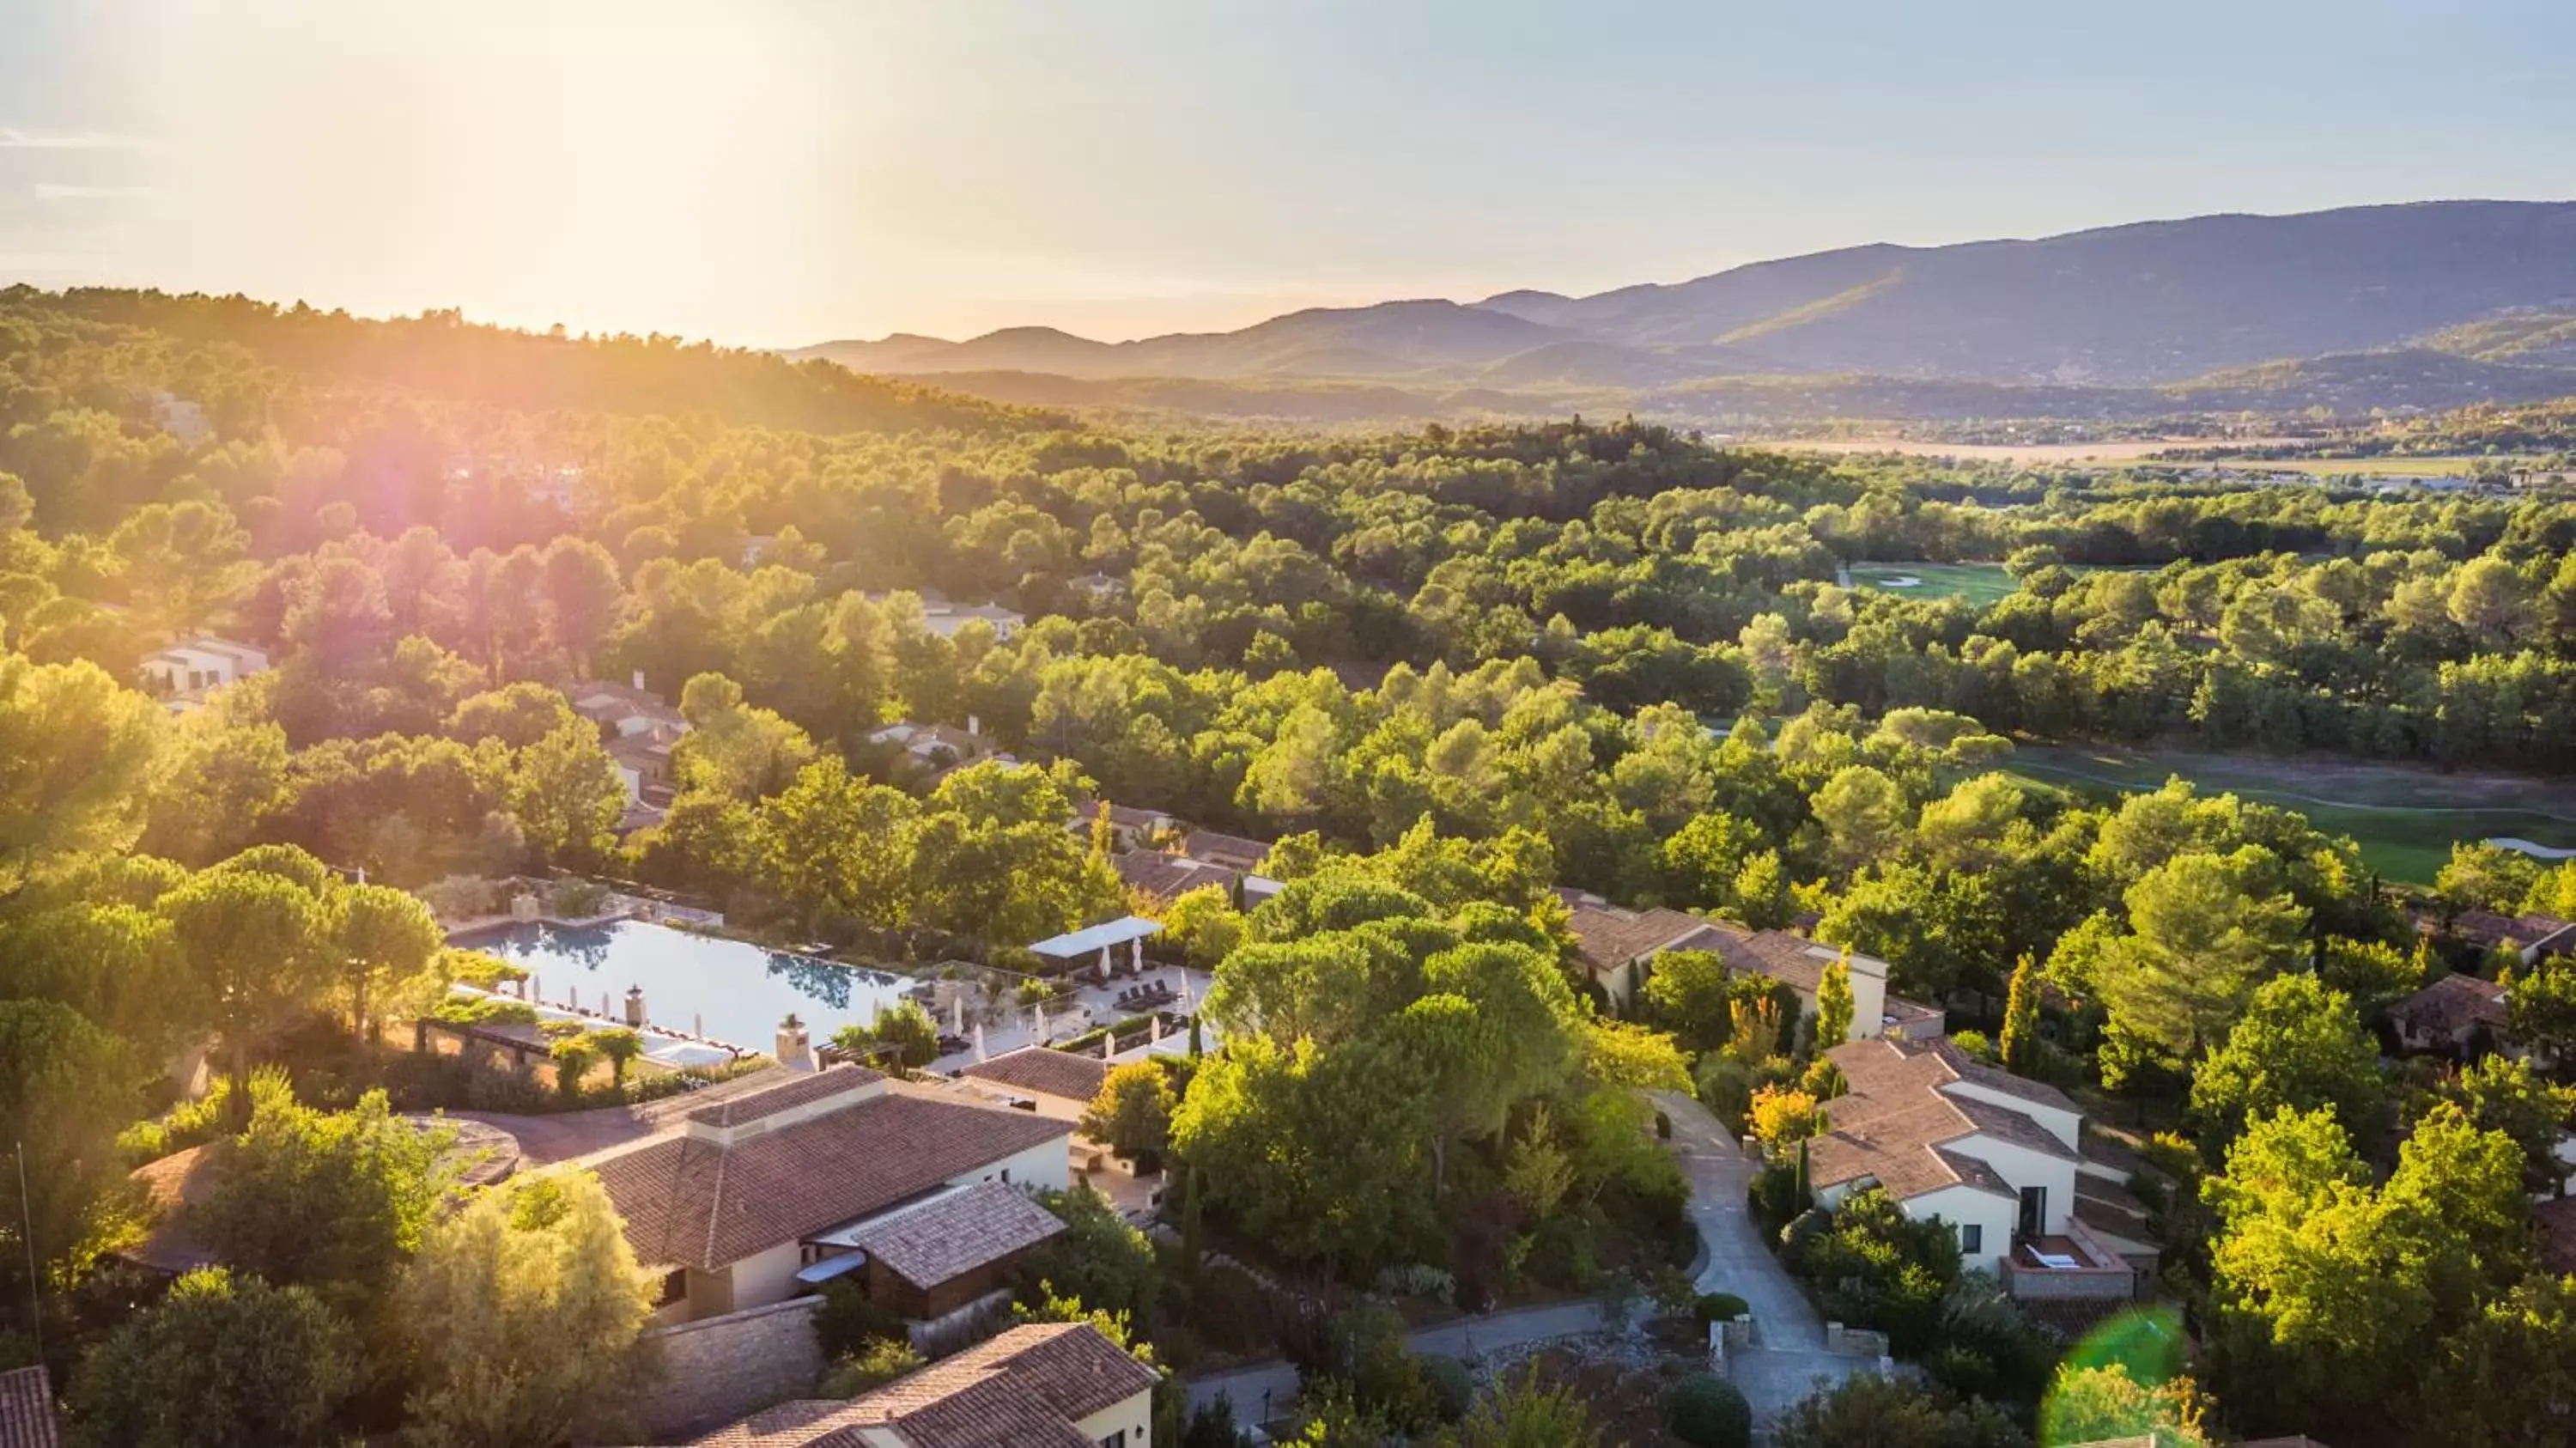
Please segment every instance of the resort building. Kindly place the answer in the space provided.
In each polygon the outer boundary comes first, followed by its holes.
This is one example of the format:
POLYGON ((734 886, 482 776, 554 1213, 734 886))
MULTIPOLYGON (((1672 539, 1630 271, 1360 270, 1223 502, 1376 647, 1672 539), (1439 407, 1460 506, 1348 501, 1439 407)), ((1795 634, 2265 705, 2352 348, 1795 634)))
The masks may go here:
POLYGON ((1885 1038, 1843 1044, 1826 1053, 1848 1082, 1848 1092, 1825 1103, 1826 1131, 1805 1144, 1809 1186, 1821 1206, 1836 1207, 1855 1191, 1877 1186, 1915 1220, 1939 1218, 1956 1228, 1964 1267, 1998 1274, 2016 1296, 2032 1298, 2130 1298, 2149 1290, 2157 1263, 2152 1241, 2142 1240, 2145 1209, 2125 1188, 2134 1164, 2107 1148, 2087 1150, 2081 1108, 2057 1088, 1978 1062, 1944 1037, 1921 1043, 1885 1038))
POLYGON ((790 1401, 694 1441, 701 1448, 1039 1448, 1151 1448, 1151 1396, 1160 1376, 1088 1324, 1051 1323, 1022 1325, 850 1401, 790 1401))
POLYGON ((1652 975, 1655 958, 1672 950, 1698 950, 1720 955, 1730 972, 1761 976, 1788 985, 1797 993, 1803 1016, 1814 1017, 1824 970, 1838 960, 1847 960, 1855 1009, 1848 1039, 1859 1040, 1885 1034, 1917 1040, 1942 1033, 1944 1016, 1938 1009, 1887 995, 1887 963, 1779 930, 1756 931, 1741 925, 1662 908, 1634 910, 1610 905, 1595 895, 1561 890, 1571 909, 1571 925, 1580 954, 1602 996, 1621 1014, 1633 1013, 1638 992, 1652 975))
POLYGON ((657 738, 669 743, 690 728, 681 712, 661 696, 645 688, 643 671, 637 670, 629 685, 600 680, 580 682, 565 690, 577 714, 600 725, 614 736, 657 738))
POLYGON ((145 657, 139 668, 146 691, 161 699, 171 713, 188 713, 202 707, 209 692, 270 669, 268 653, 258 648, 207 634, 174 643, 145 657))
POLYGON ((1013 1196, 1069 1186, 1070 1124, 1033 1113, 974 1104, 944 1093, 892 1083, 875 1071, 846 1066, 803 1074, 690 1111, 663 1134, 577 1160, 598 1175, 618 1208, 637 1260, 662 1277, 658 1321, 682 1322, 787 1300, 852 1271, 903 1314, 942 1315, 991 1292, 1010 1264, 1047 1235, 1036 1218, 975 1187, 1001 1186, 1013 1196))
POLYGON ((2444 975, 2388 1009, 2387 1019, 2401 1049, 2414 1052, 2439 1052, 2464 1058, 2504 1047, 2510 1017, 2503 985, 2462 973, 2444 975))
POLYGON ((959 1069, 958 1077, 966 1086, 1003 1104, 1033 1111, 1042 1116, 1066 1122, 1077 1122, 1097 1096, 1109 1073, 1111 1064, 1096 1054, 1079 1054, 1033 1044, 959 1069))
POLYGON ((1259 872, 1266 863, 1272 847, 1269 842, 1202 829, 1191 829, 1183 839, 1180 853, 1190 858, 1252 874, 1259 872))

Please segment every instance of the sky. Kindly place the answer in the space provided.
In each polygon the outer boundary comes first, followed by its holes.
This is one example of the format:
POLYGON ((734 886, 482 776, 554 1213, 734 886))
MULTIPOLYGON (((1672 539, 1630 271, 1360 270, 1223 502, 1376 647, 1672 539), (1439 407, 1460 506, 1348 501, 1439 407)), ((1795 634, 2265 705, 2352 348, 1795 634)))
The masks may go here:
POLYGON ((1292 309, 1536 287, 1578 294, 1842 245, 2030 236, 2157 217, 2459 197, 2576 199, 2576 90, 2563 77, 2576 17, 2568 0, 1583 0, 441 0, 0 0, 0 281, 234 292, 381 315, 454 305, 478 320, 785 346, 906 331, 961 338, 1004 325, 1047 324, 1106 339, 1237 327, 1292 309))

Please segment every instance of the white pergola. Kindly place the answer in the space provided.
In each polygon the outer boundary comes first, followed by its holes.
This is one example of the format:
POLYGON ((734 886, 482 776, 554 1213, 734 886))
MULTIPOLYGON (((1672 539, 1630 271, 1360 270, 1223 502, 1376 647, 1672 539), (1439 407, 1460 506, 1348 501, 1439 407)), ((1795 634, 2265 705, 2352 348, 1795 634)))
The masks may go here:
POLYGON ((1132 915, 1106 923, 1092 926, 1035 943, 1028 948, 1043 959, 1058 962, 1070 970, 1087 960, 1094 962, 1100 981, 1107 983, 1113 962, 1113 953, 1120 944, 1128 947, 1131 968, 1142 969, 1142 940, 1164 931, 1161 922, 1132 915))

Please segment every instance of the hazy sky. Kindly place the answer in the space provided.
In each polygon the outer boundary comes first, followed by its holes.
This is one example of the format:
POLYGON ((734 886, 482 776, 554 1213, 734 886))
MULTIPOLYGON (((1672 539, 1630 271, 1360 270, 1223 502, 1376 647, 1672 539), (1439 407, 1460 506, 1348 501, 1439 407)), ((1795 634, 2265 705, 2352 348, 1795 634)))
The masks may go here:
POLYGON ((2576 4, 2566 0, 1461 0, 507 0, 0 0, 0 279, 233 291, 379 313, 449 305, 508 324, 681 333, 757 345, 1043 322, 1103 337, 1237 326, 1290 308, 1535 286, 1578 293, 1842 244, 2033 235, 2147 217, 2448 197, 2576 198, 2576 4))

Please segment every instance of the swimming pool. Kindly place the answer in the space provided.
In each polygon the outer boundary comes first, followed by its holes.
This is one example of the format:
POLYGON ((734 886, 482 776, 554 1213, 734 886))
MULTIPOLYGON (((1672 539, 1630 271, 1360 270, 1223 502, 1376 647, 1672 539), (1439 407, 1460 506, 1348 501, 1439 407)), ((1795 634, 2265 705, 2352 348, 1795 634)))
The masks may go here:
POLYGON ((455 944, 498 956, 530 971, 537 998, 548 1003, 571 1003, 622 1017, 627 989, 642 987, 649 1022, 669 1030, 692 1031, 702 1019, 704 1035, 751 1051, 771 1051, 780 1019, 792 1011, 808 1025, 812 1040, 819 1045, 844 1025, 870 1023, 878 1011, 902 999, 912 982, 902 977, 636 920, 571 928, 540 924, 513 924, 457 938, 455 944))

